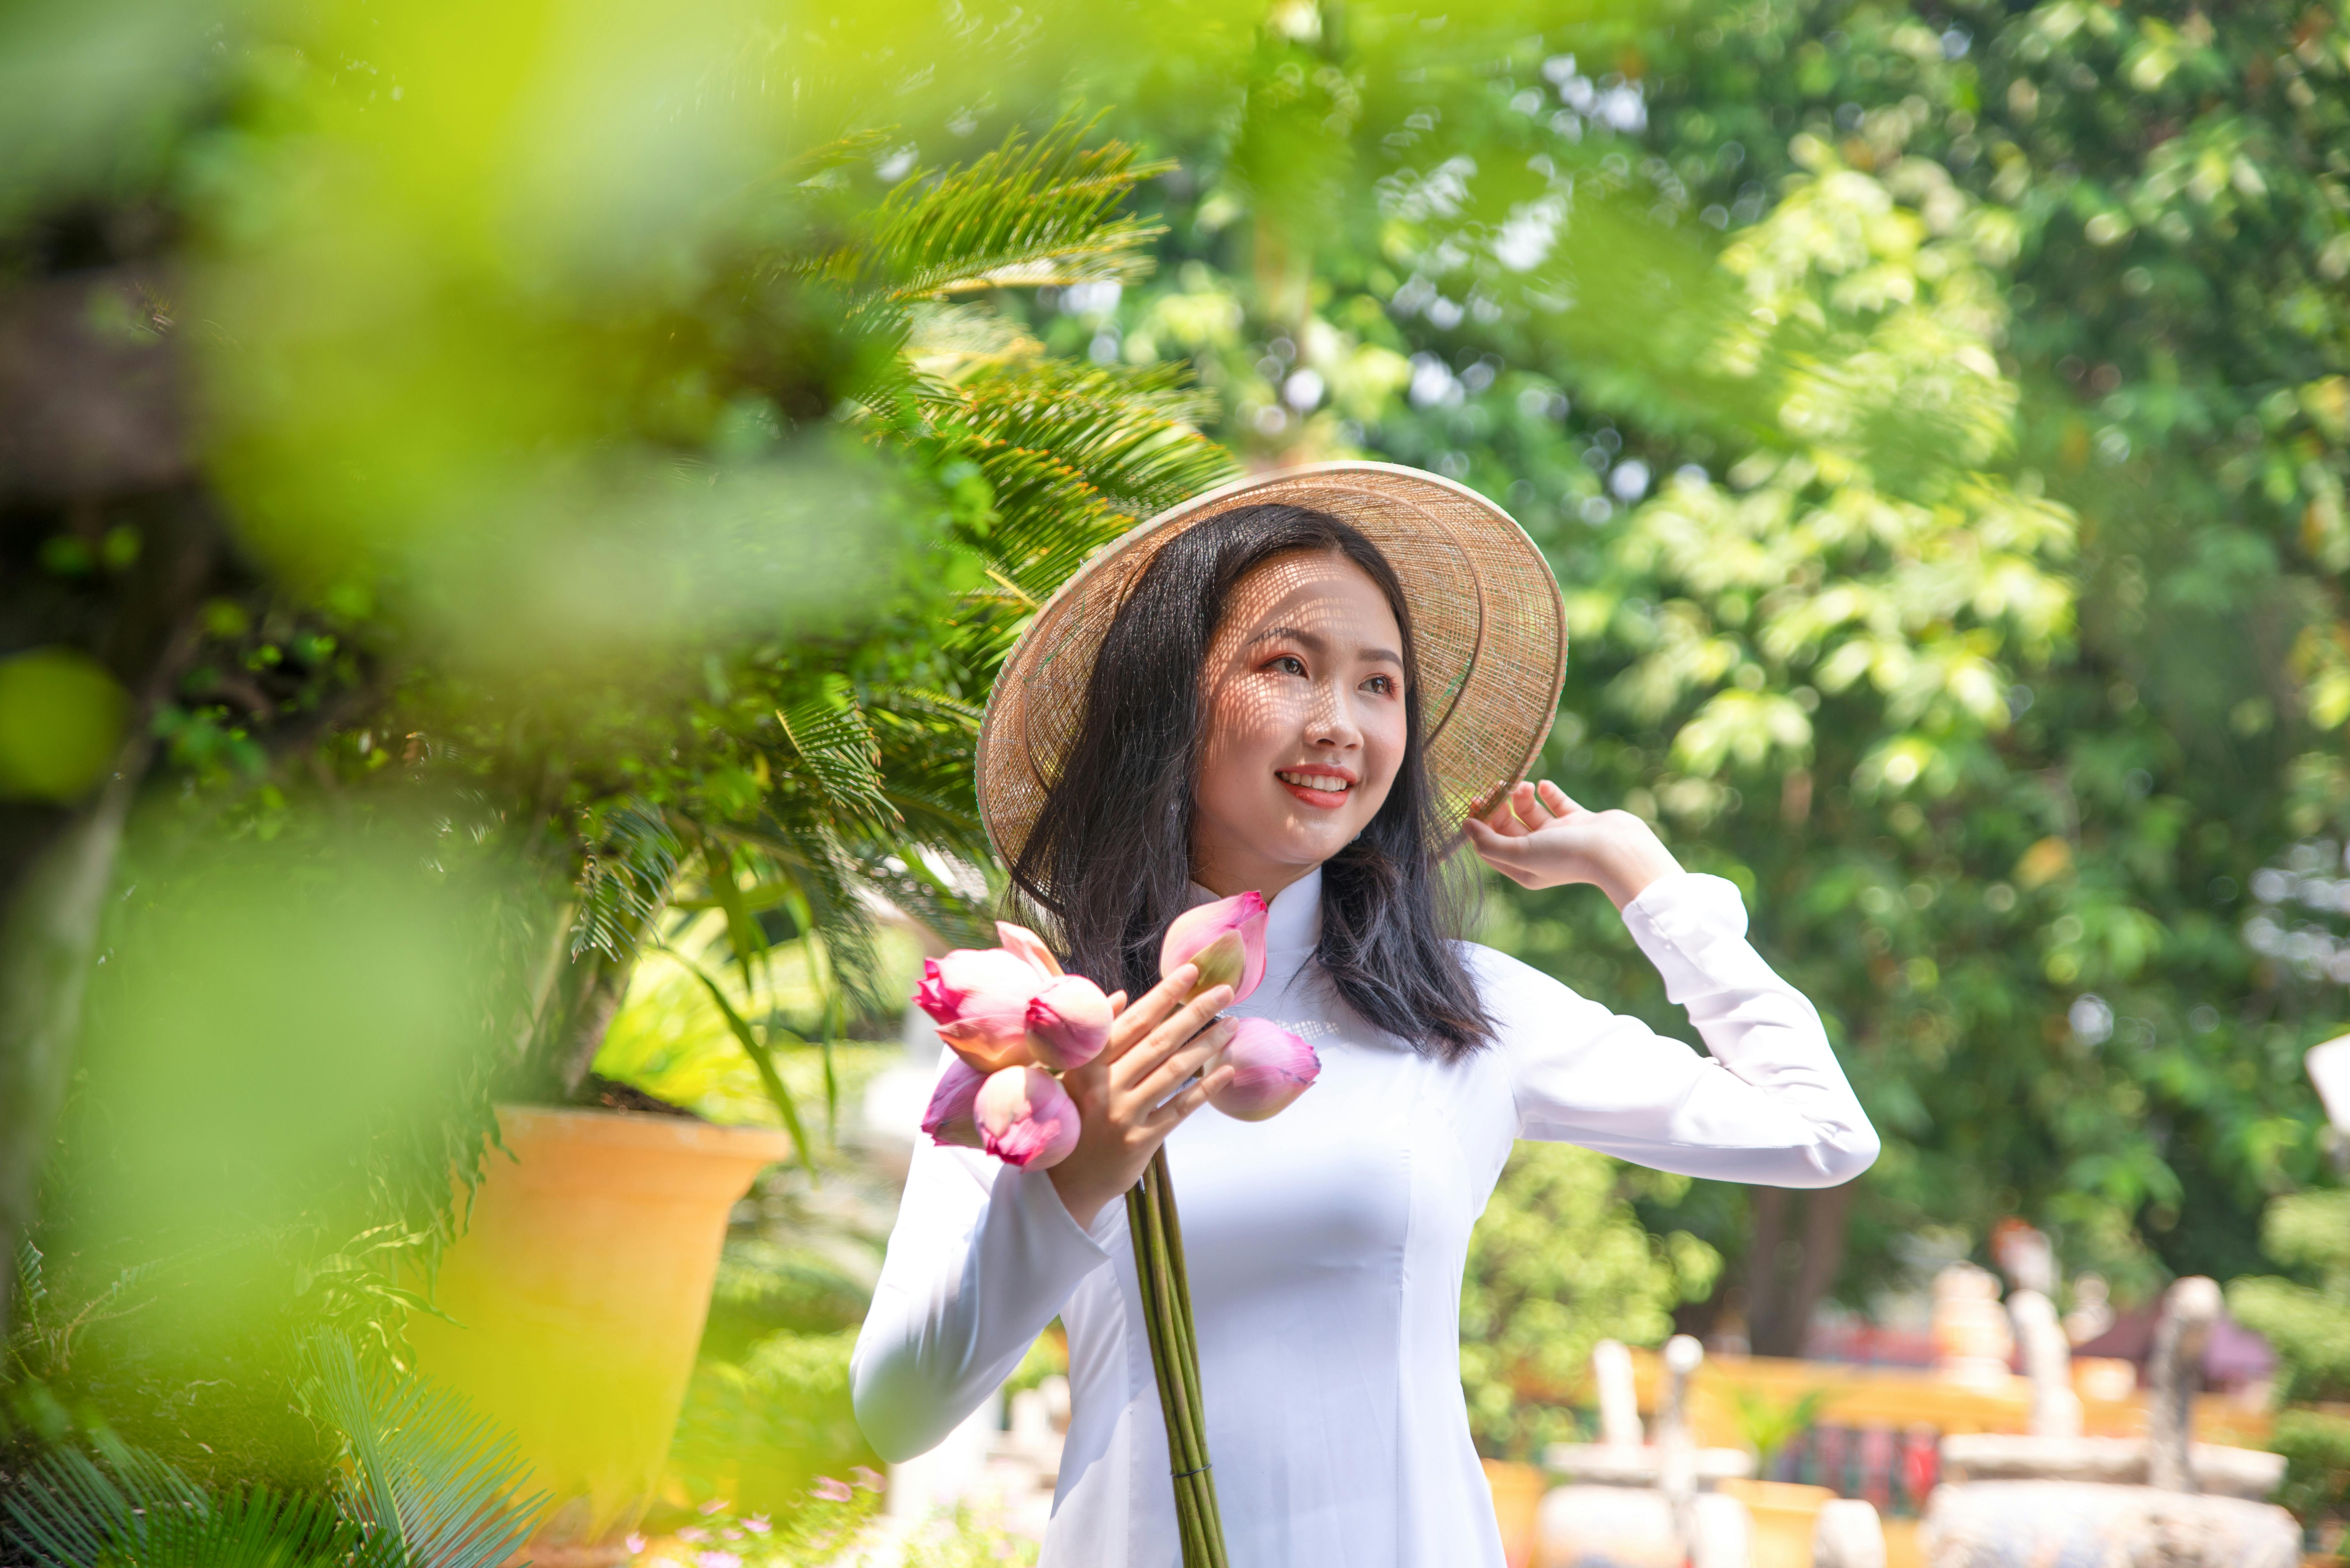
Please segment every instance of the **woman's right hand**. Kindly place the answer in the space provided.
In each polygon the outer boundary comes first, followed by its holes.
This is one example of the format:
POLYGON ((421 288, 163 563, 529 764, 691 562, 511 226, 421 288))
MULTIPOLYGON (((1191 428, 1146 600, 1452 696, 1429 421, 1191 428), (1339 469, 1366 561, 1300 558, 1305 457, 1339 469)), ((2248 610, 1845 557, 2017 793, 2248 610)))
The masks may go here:
POLYGON ((1132 1189, 1167 1136, 1233 1076, 1229 1064, 1175 1092, 1232 1039, 1233 1024, 1214 1015, 1233 999, 1232 987, 1218 984, 1187 1003, 1183 999, 1199 977, 1195 965, 1181 965, 1137 1002, 1128 1002, 1122 992, 1110 998, 1116 1013, 1107 1045, 1090 1064, 1063 1074, 1061 1082, 1078 1109, 1082 1127, 1076 1148, 1047 1171, 1064 1204, 1079 1227, 1089 1227, 1103 1208, 1132 1189))

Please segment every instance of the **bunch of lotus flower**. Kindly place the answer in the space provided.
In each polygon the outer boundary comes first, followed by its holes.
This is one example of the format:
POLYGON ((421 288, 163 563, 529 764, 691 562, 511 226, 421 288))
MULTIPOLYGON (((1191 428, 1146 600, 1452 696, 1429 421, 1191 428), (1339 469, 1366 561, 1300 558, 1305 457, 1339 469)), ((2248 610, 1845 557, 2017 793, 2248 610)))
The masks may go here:
MULTIPOLYGON (((937 1143, 976 1147, 1018 1168, 1045 1168, 1066 1158, 1079 1138, 1079 1112, 1055 1075, 1082 1067, 1104 1051, 1119 1002, 1084 977, 1066 974, 1035 932, 1001 921, 997 950, 958 950, 927 963, 915 997, 954 1054, 920 1124, 937 1143)), ((1177 1214, 1162 1146, 1127 1199, 1128 1222, 1167 1432, 1179 1531, 1186 1568, 1226 1568, 1225 1550, 1206 1445, 1196 1346, 1177 1214)), ((1260 893, 1247 892, 1191 909, 1170 923, 1159 957, 1162 979, 1189 962, 1198 971, 1190 996, 1229 984, 1237 1002, 1257 989, 1264 974, 1266 905, 1260 893)), ((1239 1119, 1261 1122, 1294 1103, 1319 1075, 1319 1059, 1304 1039, 1264 1020, 1243 1017, 1206 1073, 1232 1065, 1233 1077, 1209 1099, 1214 1109, 1239 1119)))
MULTIPOLYGON (((1107 1044, 1117 1005, 1091 980, 1066 972, 1034 931, 999 921, 1000 948, 956 950, 926 962, 914 1001, 934 1022, 953 1055, 920 1124, 936 1143, 978 1147, 1018 1168, 1047 1168, 1067 1157, 1079 1137, 1079 1113, 1055 1075, 1094 1061, 1107 1044)), ((1159 968, 1163 977, 1187 962, 1198 967, 1193 996, 1221 983, 1232 986, 1236 1002, 1253 992, 1263 978, 1266 905, 1259 893, 1248 892, 1193 909, 1172 922, 1163 941, 1159 968)), ((1231 1064, 1233 1079, 1210 1099, 1216 1110, 1254 1122, 1277 1114, 1310 1086, 1319 1069, 1318 1057, 1301 1038, 1263 1019, 1234 1020, 1235 1034, 1206 1071, 1231 1064)))

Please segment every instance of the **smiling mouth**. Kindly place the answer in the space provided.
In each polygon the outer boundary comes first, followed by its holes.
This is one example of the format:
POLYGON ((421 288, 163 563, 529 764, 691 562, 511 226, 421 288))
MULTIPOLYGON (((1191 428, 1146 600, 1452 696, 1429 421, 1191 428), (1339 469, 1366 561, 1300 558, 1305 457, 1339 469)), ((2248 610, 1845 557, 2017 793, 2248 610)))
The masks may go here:
POLYGON ((1354 787, 1354 782, 1342 775, 1313 770, 1277 770, 1275 776, 1294 795, 1314 805, 1334 806, 1343 804, 1348 792, 1354 787))

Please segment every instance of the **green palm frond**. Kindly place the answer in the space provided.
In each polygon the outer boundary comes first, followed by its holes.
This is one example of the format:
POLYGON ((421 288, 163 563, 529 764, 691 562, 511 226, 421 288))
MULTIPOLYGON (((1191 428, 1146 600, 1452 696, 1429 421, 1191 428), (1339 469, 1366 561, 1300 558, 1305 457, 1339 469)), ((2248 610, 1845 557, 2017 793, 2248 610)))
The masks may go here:
POLYGON ((838 674, 823 676, 795 700, 777 711, 777 718, 800 765, 795 771, 822 805, 839 817, 882 825, 895 823, 897 814, 889 803, 877 765, 879 761, 874 734, 849 680, 838 674))
POLYGON ((869 269, 881 272, 886 297, 898 301, 938 298, 985 288, 1133 280, 1147 275, 1153 264, 1147 246, 1163 228, 1111 213, 1136 182, 1172 166, 1164 162, 1139 162, 1133 149, 1117 141, 1083 145, 1095 122, 1066 119, 1032 142, 1014 130, 998 149, 958 169, 910 177, 894 189, 880 208, 861 256, 837 256, 830 270, 846 280, 869 269))
POLYGON ((1054 453, 974 436, 965 439, 960 450, 978 466, 994 493, 998 516, 986 542, 986 553, 1003 586, 1018 589, 1031 609, 1038 607, 1088 555, 1131 526, 1133 519, 1115 507, 1074 467, 1054 453))
POLYGON ((978 706, 923 691, 895 689, 875 692, 871 713, 889 798, 904 826, 901 836, 918 844, 931 844, 968 857, 985 853, 972 786, 972 763, 982 711, 978 706))
POLYGON ((363 1368, 348 1340, 330 1334, 310 1342, 308 1357, 316 1395, 328 1417, 345 1436, 351 1463, 344 1501, 348 1511, 367 1525, 370 1535, 398 1542, 399 1558, 412 1568, 497 1568, 525 1542, 544 1496, 517 1496, 529 1470, 515 1452, 515 1439, 475 1413, 460 1397, 422 1378, 363 1368))
POLYGON ((951 386, 974 375, 1026 369, 1043 361, 1044 346, 1019 325, 995 310, 963 303, 922 301, 914 303, 907 312, 902 354, 915 373, 942 386, 951 386))
POLYGON ((629 803, 607 812, 602 822, 601 848, 588 860, 581 879, 579 909, 570 938, 570 954, 575 959, 592 950, 620 962, 633 953, 638 935, 662 906, 688 850, 660 808, 642 803, 629 803))
POLYGON ((28 1561, 50 1568, 97 1568, 100 1564, 156 1568, 403 1568, 395 1542, 375 1541, 324 1496, 276 1493, 261 1486, 213 1499, 153 1455, 112 1442, 102 1445, 104 1467, 80 1451, 62 1448, 43 1456, 16 1479, 6 1499, 12 1561, 28 1561))
POLYGON ((1139 518, 1233 476, 1236 467, 1228 451, 1199 432, 1218 412, 1214 394, 1191 383, 1186 365, 1166 364, 1138 369, 1053 360, 1021 368, 1016 374, 990 370, 957 389, 953 416, 958 424, 980 435, 1019 448, 1046 452, 1080 473, 1115 506, 1139 518))
POLYGON ((876 846, 861 846, 861 878, 900 911, 951 947, 984 948, 997 942, 983 880, 975 889, 958 885, 966 878, 978 882, 977 867, 985 855, 959 856, 961 867, 941 867, 940 851, 929 845, 876 846))

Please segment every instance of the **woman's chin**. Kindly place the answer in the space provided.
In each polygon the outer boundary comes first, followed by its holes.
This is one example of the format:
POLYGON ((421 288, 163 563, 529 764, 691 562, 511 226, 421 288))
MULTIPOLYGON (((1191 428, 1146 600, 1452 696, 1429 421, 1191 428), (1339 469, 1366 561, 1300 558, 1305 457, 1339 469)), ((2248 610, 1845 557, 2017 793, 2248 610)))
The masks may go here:
POLYGON ((1333 814, 1317 813, 1302 820, 1295 820, 1280 837, 1284 847, 1279 858, 1306 870, 1318 866, 1339 853, 1357 835, 1357 826, 1350 821, 1336 819, 1333 814))

